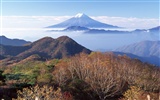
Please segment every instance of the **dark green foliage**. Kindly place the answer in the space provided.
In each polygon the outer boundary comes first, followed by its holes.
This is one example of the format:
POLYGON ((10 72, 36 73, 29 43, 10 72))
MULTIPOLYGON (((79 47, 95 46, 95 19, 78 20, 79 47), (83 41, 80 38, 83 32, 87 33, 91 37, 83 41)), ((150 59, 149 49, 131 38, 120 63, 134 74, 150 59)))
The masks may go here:
POLYGON ((96 96, 92 91, 89 85, 90 84, 88 84, 82 80, 78 79, 75 79, 71 81, 68 85, 63 88, 65 88, 64 91, 70 91, 74 97, 75 100, 94 100, 95 97, 96 99, 96 96))
POLYGON ((4 85, 5 79, 5 75, 3 75, 3 71, 1 69, 0 72, 0 86, 3 85, 4 85))

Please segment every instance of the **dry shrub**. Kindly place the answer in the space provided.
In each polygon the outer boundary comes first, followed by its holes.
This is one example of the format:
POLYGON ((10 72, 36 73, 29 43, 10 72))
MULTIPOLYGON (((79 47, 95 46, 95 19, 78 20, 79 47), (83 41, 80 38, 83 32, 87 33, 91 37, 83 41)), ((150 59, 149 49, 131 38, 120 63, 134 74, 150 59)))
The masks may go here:
POLYGON ((62 93, 60 88, 59 87, 56 91, 53 87, 49 87, 45 85, 43 87, 39 87, 37 84, 35 87, 25 88, 23 88, 21 92, 20 90, 16 93, 18 93, 18 98, 15 100, 36 100, 34 99, 41 100, 72 100, 72 96, 68 93, 64 93, 64 94, 62 93))

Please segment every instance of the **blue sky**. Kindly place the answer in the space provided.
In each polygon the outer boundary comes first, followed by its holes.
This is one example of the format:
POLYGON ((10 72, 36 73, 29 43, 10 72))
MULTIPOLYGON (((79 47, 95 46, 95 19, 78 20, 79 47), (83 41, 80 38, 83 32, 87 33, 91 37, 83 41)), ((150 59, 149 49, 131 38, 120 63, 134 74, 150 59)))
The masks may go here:
POLYGON ((10 38, 16 38, 23 39, 31 41, 34 41, 41 38, 45 36, 50 36, 54 38, 64 35, 66 35, 72 38, 82 45, 88 48, 93 50, 102 49, 114 49, 118 47, 132 43, 139 42, 143 40, 157 40, 158 36, 150 36, 150 34, 143 34, 117 35, 111 34, 105 35, 101 34, 95 35, 84 35, 80 33, 79 34, 71 33, 51 33, 47 31, 43 28, 45 27, 59 23, 68 19, 74 16, 78 13, 85 13, 90 17, 101 22, 122 27, 129 29, 147 29, 155 27, 160 25, 159 16, 159 10, 160 0, 1 0, 0 11, 1 15, 0 20, 0 35, 4 35, 10 38))
POLYGON ((91 16, 110 16, 127 17, 146 18, 159 18, 159 0, 1 0, 2 5, 1 9, 3 17, 4 16, 61 16, 70 15, 68 16, 74 15, 80 12, 84 13, 91 16))

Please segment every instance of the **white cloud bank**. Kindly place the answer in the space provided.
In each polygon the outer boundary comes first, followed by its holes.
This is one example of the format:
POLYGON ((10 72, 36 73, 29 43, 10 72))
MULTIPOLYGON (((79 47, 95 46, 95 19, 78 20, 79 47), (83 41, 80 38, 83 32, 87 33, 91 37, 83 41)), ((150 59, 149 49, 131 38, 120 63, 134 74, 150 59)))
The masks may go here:
MULTIPOLYGON (((4 35, 8 37, 9 38, 16 38, 23 39, 31 41, 34 41, 41 38, 46 36, 50 36, 54 38, 56 38, 63 35, 66 35, 72 38, 84 46, 92 50, 103 49, 114 49, 121 46, 126 45, 144 40, 157 40, 157 38, 159 39, 157 35, 156 36, 148 34, 101 34, 93 35, 77 33, 65 33, 47 32, 46 29, 43 27, 45 27, 59 23, 64 21, 74 16, 1 16, 0 19, 1 25, 0 30, 1 34, 0 35, 4 35), (116 43, 115 41, 116 39, 116 43), (111 44, 112 42, 112 46, 111 44)), ((146 29, 158 26, 160 25, 159 23, 159 19, 152 19, 132 18, 117 17, 99 16, 92 16, 92 18, 101 22, 109 24, 132 29, 146 29)))
POLYGON ((130 17, 132 18, 118 17, 110 17, 104 16, 101 16, 97 17, 91 17, 102 22, 110 24, 115 25, 122 27, 129 28, 139 29, 143 29, 152 28, 160 25, 159 20, 160 19, 154 19, 140 18, 134 18, 130 17))
POLYGON ((63 21, 71 17, 67 16, 3 16, 0 20, 1 21, 2 21, 3 28, 40 28, 45 27, 49 25, 55 24, 59 22, 63 21))
MULTIPOLYGON (((2 22, 3 28, 40 28, 45 27, 56 24, 63 21, 68 19, 72 17, 73 16, 2 16, 0 20, 2 22)), ((117 17, 100 16, 91 16, 92 18, 101 22, 118 26, 127 28, 142 29, 150 28, 155 27, 160 25, 159 19, 155 19, 139 18, 133 18, 117 17)))

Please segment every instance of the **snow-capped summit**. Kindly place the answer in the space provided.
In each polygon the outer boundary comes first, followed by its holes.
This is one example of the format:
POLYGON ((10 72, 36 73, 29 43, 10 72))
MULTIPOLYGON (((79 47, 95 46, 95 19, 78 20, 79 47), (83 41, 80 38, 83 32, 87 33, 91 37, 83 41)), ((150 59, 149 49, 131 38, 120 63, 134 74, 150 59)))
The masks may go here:
POLYGON ((79 13, 77 14, 73 17, 65 21, 55 25, 50 26, 47 28, 65 28, 73 26, 78 26, 90 28, 117 28, 119 27, 115 26, 103 23, 95 20, 86 15, 86 14, 83 13, 79 13))
POLYGON ((83 13, 79 13, 74 16, 75 18, 79 18, 83 16, 87 16, 83 13))

